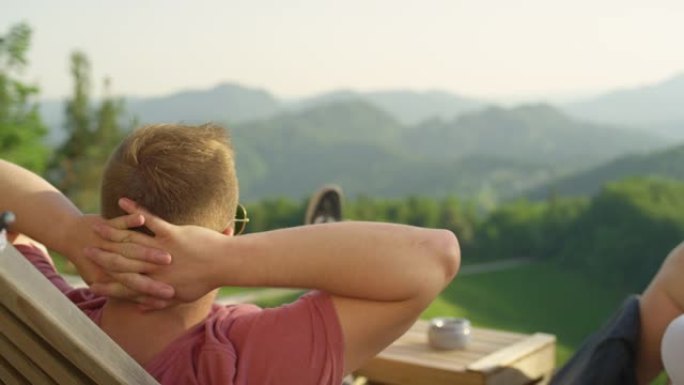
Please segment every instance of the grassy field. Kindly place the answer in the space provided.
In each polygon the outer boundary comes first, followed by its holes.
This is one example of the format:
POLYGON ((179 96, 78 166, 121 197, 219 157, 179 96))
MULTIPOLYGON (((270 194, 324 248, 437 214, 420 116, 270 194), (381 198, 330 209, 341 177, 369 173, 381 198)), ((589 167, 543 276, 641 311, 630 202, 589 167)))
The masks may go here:
POLYGON ((458 316, 468 318, 476 326, 509 330, 528 333, 535 332, 544 332, 554 334, 558 337, 557 361, 559 365, 565 362, 582 341, 605 321, 625 297, 625 293, 613 288, 600 286, 588 280, 579 273, 561 270, 554 265, 546 263, 535 263, 503 271, 458 277, 423 314, 423 319, 438 316, 458 316))

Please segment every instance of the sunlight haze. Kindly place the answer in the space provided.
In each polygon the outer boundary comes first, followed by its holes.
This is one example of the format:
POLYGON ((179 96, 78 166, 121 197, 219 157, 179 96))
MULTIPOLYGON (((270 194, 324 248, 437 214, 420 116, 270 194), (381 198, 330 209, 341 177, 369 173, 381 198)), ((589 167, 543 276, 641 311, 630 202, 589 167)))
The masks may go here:
POLYGON ((284 97, 304 96, 339 88, 363 90, 390 89, 439 89, 470 96, 494 98, 565 97, 657 82, 684 71, 684 52, 679 41, 684 34, 684 2, 672 0, 638 1, 557 1, 541 0, 519 1, 495 0, 463 1, 311 1, 135 1, 99 2, 79 0, 57 1, 37 0, 1 1, 0 26, 3 31, 23 20, 35 30, 26 77, 38 83, 44 98, 62 97, 71 91, 67 57, 73 49, 83 50, 90 58, 98 86, 103 76, 112 76, 114 93, 129 95, 158 95, 191 88, 206 88, 228 81, 265 89, 284 97))

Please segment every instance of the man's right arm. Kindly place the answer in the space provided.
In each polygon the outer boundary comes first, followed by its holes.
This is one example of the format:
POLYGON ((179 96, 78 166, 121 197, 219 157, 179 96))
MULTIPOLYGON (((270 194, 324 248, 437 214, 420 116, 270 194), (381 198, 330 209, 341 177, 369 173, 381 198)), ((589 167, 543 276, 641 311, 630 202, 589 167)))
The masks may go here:
POLYGON ((405 332, 415 321, 421 313, 453 278, 458 270, 460 259, 458 243, 453 233, 445 230, 431 230, 394 224, 361 222, 343 222, 314 226, 307 226, 237 237, 226 242, 229 258, 217 258, 217 268, 212 272, 214 285, 247 286, 299 287, 323 290, 332 295, 345 339, 345 372, 352 372, 405 332))
MULTIPOLYGON (((350 372, 380 351, 407 330, 420 314, 456 274, 460 263, 460 250, 455 236, 450 231, 424 229, 410 226, 382 223, 360 222, 346 222, 300 227, 232 237, 226 237, 208 230, 191 226, 174 226, 141 211, 145 217, 145 224, 157 235, 152 238, 139 233, 106 228, 100 228, 102 236, 114 241, 129 241, 169 251, 174 257, 173 265, 161 269, 153 277, 172 285, 183 300, 192 300, 214 288, 222 286, 259 286, 308 288, 322 290, 332 295, 345 339, 345 372, 350 372)), ((113 254, 97 253, 92 256, 107 268, 126 267, 113 254)), ((130 202, 122 205, 128 211, 136 211, 130 202)))

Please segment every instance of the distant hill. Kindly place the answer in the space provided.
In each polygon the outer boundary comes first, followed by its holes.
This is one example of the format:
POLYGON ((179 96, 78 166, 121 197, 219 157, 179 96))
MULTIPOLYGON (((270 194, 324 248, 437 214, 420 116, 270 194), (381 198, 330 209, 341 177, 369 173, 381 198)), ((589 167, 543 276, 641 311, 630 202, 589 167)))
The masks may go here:
MULTIPOLYGON (((591 167, 629 153, 648 151, 663 145, 664 141, 655 135, 575 120, 549 105, 532 105, 509 108, 490 107, 467 111, 483 104, 444 93, 417 93, 405 91, 374 93, 339 92, 327 94, 294 103, 279 99, 265 91, 231 84, 225 84, 209 90, 187 91, 163 97, 129 99, 127 109, 142 122, 173 121, 195 123, 210 120, 227 123, 235 144, 243 198, 250 200, 271 196, 303 197, 322 183, 339 182, 350 195, 364 194, 391 197, 417 195, 440 196, 454 194, 493 201, 512 197, 567 174, 591 167), (404 120, 419 122, 408 125, 404 120)), ((63 102, 54 101, 42 104, 45 120, 57 119, 62 116, 63 102)), ((59 142, 61 124, 53 121, 51 139, 53 144, 59 142)))
POLYGON ((527 105, 508 109, 493 107, 481 111, 466 114, 450 121, 427 121, 413 128, 409 134, 404 138, 406 147, 416 154, 431 159, 458 159, 474 155, 511 159, 531 163, 539 162, 551 164, 562 169, 576 169, 600 163, 626 153, 650 150, 663 145, 664 141, 657 136, 610 126, 581 122, 571 118, 551 106, 550 105, 527 105))
MULTIPOLYGON (((143 98, 139 97, 131 97, 125 98, 125 108, 128 115, 132 118, 136 118, 141 124, 156 122, 168 122, 199 123, 211 121, 232 124, 265 117, 275 113, 281 108, 281 102, 269 93, 263 90, 245 87, 230 83, 225 83, 206 90, 192 90, 184 91, 165 96, 143 98)), ((61 142, 67 138, 63 128, 64 120, 64 110, 65 100, 47 100, 40 103, 40 108, 43 119, 50 129, 47 142, 53 145, 61 142)))
POLYGON ((553 193, 562 196, 586 196, 596 194, 605 183, 633 176, 660 176, 684 181, 684 144, 679 146, 647 154, 625 156, 584 172, 549 182, 542 187, 534 189, 525 195, 531 198, 536 199, 543 199, 553 193))
POLYGON ((392 116, 386 112, 368 103, 358 100, 350 100, 342 102, 331 102, 295 112, 284 112, 268 118, 233 126, 230 130, 234 136, 251 140, 265 145, 264 151, 272 150, 274 146, 284 143, 293 143, 299 141, 312 141, 325 144, 355 143, 388 146, 394 143, 404 130, 403 126, 392 116))
POLYGON ((238 170, 244 195, 252 199, 270 195, 304 196, 320 184, 335 181, 340 183, 349 176, 358 177, 358 182, 365 179, 357 173, 360 165, 367 169, 391 159, 402 159, 396 144, 403 128, 393 117, 372 105, 356 100, 332 103, 296 112, 282 113, 267 119, 235 125, 229 129, 236 149, 238 170))
POLYGON ((516 195, 568 172, 629 152, 651 149, 663 143, 658 138, 643 134, 576 122, 549 106, 530 106, 511 109, 492 108, 447 122, 436 119, 412 126, 401 125, 394 117, 372 104, 355 99, 350 99, 277 115, 267 119, 235 125, 231 130, 237 150, 237 159, 243 193, 246 199, 256 199, 271 195, 303 196, 320 184, 334 182, 342 184, 350 195, 404 196, 414 194, 437 196, 456 194, 467 196, 485 195, 495 200, 516 195))
MULTIPOLYGON (((387 113, 368 103, 357 100, 331 103, 293 113, 281 114, 266 120, 237 125, 230 130, 237 150, 237 162, 243 198, 252 200, 274 195, 296 197, 305 196, 321 184, 332 182, 341 184, 349 195, 362 194, 389 197, 399 197, 410 195, 443 196, 451 194, 470 196, 486 193, 494 200, 508 192, 512 194, 522 191, 531 184, 548 180, 553 171, 546 165, 519 162, 509 159, 473 156, 457 160, 434 160, 418 157, 405 144, 403 137, 407 129, 387 113)), ((441 138, 431 138, 437 142, 441 138)))
MULTIPOLYGON (((196 123, 210 121, 226 123, 230 126, 247 121, 265 119, 280 113, 294 113, 337 102, 358 100, 371 104, 384 111, 403 124, 413 124, 423 120, 435 117, 449 119, 484 106, 483 102, 461 97, 443 91, 416 92, 403 90, 376 92, 335 91, 299 100, 291 100, 279 98, 264 90, 244 86, 232 83, 225 83, 209 89, 189 90, 158 97, 125 97, 127 113, 142 123, 157 122, 175 122, 196 123)), ((45 100, 40 105, 42 117, 50 129, 47 141, 50 145, 59 143, 65 139, 63 128, 64 100, 45 100)))
POLYGON ((66 135, 63 128, 64 122, 65 102, 61 100, 53 100, 44 100, 39 103, 39 110, 43 121, 48 128, 48 131, 45 140, 46 144, 53 147, 58 144, 63 142, 66 138, 66 135))
POLYGON ((189 90, 162 97, 142 98, 128 98, 127 103, 127 108, 130 113, 137 116, 142 123, 155 122, 181 122, 194 123, 212 121, 227 122, 231 124, 260 118, 271 115, 279 110, 281 102, 267 91, 242 86, 230 83, 226 83, 207 90, 189 90))
POLYGON ((297 110, 338 101, 359 100, 365 101, 387 112, 400 122, 404 124, 415 124, 431 118, 451 119, 464 113, 480 109, 486 106, 486 102, 463 97, 442 91, 433 91, 419 92, 407 90, 398 90, 371 92, 359 92, 347 90, 326 93, 290 103, 289 108, 297 110))
POLYGON ((592 121, 642 129, 681 138, 684 138, 684 110, 681 105, 684 98, 684 73, 654 85, 614 91, 589 100, 575 103, 564 106, 564 110, 573 116, 592 121))

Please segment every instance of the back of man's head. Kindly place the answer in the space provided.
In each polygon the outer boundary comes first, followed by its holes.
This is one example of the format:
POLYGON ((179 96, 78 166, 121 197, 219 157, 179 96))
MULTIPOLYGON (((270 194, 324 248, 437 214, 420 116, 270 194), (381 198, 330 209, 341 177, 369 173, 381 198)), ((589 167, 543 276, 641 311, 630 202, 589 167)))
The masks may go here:
POLYGON ((222 231, 228 227, 235 214, 238 196, 238 185, 235 171, 233 150, 226 130, 219 126, 211 124, 191 126, 168 124, 142 126, 126 137, 111 156, 104 170, 101 189, 101 213, 106 219, 125 214, 118 206, 118 200, 122 197, 133 199, 151 212, 172 223, 180 225, 196 225, 222 231))

